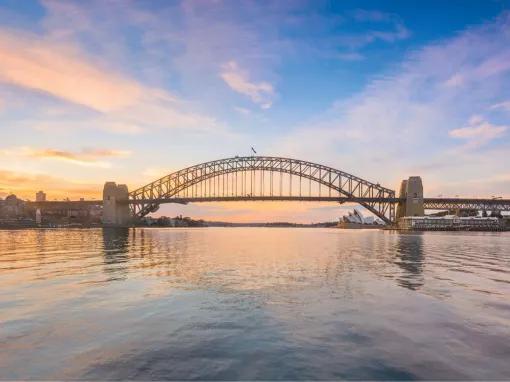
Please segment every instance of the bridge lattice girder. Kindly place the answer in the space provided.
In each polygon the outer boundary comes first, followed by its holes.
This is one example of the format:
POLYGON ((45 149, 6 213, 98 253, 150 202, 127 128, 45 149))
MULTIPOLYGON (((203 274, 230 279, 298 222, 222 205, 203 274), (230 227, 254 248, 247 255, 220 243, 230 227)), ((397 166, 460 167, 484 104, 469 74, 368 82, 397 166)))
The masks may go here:
POLYGON ((501 212, 506 211, 510 211, 510 200, 506 199, 492 199, 446 198, 424 198, 424 208, 434 210, 461 210, 492 211, 497 211, 501 212))
MULTIPOLYGON (((251 156, 249 157, 235 157, 203 163, 177 171, 133 191, 129 195, 132 213, 136 217, 142 217, 158 209, 160 203, 176 200, 179 193, 209 179, 226 175, 234 173, 262 172, 277 173, 280 177, 284 174, 299 177, 299 181, 304 178, 314 182, 354 201, 358 198, 372 198, 372 201, 359 201, 359 203, 387 223, 394 221, 395 205, 385 199, 396 197, 394 191, 331 167, 295 159, 277 157, 251 156)), ((236 184, 236 194, 231 196, 232 200, 241 196, 245 201, 248 195, 240 195, 236 184)), ((261 186, 261 193, 268 192, 261 186)), ((269 197, 273 196, 278 200, 271 190, 269 197)), ((187 201, 193 201, 193 197, 187 197, 187 201)), ((301 200, 307 200, 305 195, 301 200)), ((199 198, 203 201, 204 195, 199 198)), ((280 193, 278 197, 283 197, 280 193)))

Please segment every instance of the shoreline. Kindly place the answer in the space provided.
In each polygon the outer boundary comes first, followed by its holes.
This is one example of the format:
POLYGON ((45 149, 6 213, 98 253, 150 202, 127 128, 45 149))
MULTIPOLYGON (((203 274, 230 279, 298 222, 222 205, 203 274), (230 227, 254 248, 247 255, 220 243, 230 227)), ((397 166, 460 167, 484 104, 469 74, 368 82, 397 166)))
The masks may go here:
POLYGON ((0 226, 0 231, 40 230, 78 230, 101 229, 130 229, 134 228, 155 229, 159 229, 163 228, 170 229, 178 229, 189 228, 193 229, 202 228, 297 228, 308 228, 319 229, 323 228, 332 229, 336 229, 344 231, 359 231, 363 230, 378 231, 393 231, 407 233, 438 232, 510 232, 510 228, 494 229, 408 229, 404 229, 396 227, 364 227, 348 228, 333 226, 307 225, 271 225, 255 224, 251 225, 247 224, 241 224, 239 225, 223 225, 201 226, 181 226, 177 227, 167 226, 124 226, 120 227, 108 226, 30 226, 16 227, 0 226))

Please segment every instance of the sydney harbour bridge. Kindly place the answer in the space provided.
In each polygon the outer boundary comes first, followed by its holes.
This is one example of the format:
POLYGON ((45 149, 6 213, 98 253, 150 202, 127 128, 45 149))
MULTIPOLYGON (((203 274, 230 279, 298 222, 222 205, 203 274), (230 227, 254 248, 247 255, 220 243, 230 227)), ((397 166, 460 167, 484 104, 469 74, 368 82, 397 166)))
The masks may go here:
POLYGON ((158 210, 159 206, 165 203, 178 203, 182 204, 204 202, 255 201, 310 201, 315 202, 358 203, 387 224, 394 224, 400 216, 422 216, 425 210, 451 210, 510 211, 510 199, 436 198, 424 198, 422 181, 419 176, 414 176, 402 181, 398 194, 393 190, 334 168, 302 160, 279 157, 261 156, 237 156, 203 163, 174 172, 130 192, 126 185, 118 185, 112 181, 104 184, 103 201, 32 202, 36 207, 44 209, 65 203, 76 206, 82 205, 103 204, 103 221, 105 225, 130 225, 138 219, 158 210))

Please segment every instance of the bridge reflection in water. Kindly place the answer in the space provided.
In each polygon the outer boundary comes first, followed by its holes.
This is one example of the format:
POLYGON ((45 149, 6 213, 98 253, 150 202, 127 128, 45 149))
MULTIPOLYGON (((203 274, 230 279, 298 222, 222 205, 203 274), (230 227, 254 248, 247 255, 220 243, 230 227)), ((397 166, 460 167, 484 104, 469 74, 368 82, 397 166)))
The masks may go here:
MULTIPOLYGON (((202 284, 207 281, 209 273, 215 274, 226 268, 239 275, 238 281, 244 284, 254 277, 252 273, 254 269, 265 272, 298 259, 303 270, 307 268, 307 274, 318 265, 316 261, 320 259, 320 268, 325 269, 331 281, 335 280, 355 264, 361 268, 368 268, 392 278, 401 286, 413 290, 418 289, 425 283, 422 276, 424 257, 422 233, 388 235, 358 231, 347 231, 328 230, 339 234, 336 241, 328 241, 327 246, 316 240, 322 235, 318 229, 282 228, 229 228, 137 229, 118 227, 102 228, 104 267, 105 273, 111 276, 110 280, 123 279, 132 272, 129 268, 145 269, 149 276, 154 272, 159 276, 171 277, 181 282, 202 284), (334 263, 329 264, 330 259, 318 257, 314 254, 309 256, 309 261, 302 257, 302 246, 307 248, 314 247, 330 253, 337 251, 338 255, 334 263), (253 269, 247 270, 246 265, 247 248, 251 248, 248 252, 253 269), (287 247, 275 258, 275 247, 287 247), (396 264, 402 272, 390 271, 396 264), (257 238, 262 234, 267 242, 262 242, 257 238), (203 250, 210 253, 198 256, 203 250)), ((287 278, 295 280, 294 270, 288 268, 276 272, 287 278)), ((265 280, 259 280, 257 275, 256 284, 264 284, 265 280)), ((240 289, 247 289, 246 284, 240 289)))
POLYGON ((423 285, 424 281, 422 274, 423 270, 424 257, 423 240, 423 232, 415 232, 411 233, 402 233, 398 235, 398 239, 395 248, 395 263, 405 272, 397 278, 398 284, 408 289, 417 290, 423 285))
POLYGON ((104 272, 112 275, 112 280, 126 278, 128 272, 127 269, 131 254, 129 251, 129 235, 130 231, 129 228, 121 227, 106 227, 102 229, 103 242, 104 264, 104 272))

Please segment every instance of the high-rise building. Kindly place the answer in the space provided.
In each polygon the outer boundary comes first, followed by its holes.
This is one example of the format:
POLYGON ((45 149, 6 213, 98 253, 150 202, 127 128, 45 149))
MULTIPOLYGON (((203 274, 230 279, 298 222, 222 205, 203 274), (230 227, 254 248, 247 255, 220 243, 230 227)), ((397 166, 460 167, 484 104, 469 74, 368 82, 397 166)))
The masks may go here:
POLYGON ((46 194, 42 191, 40 191, 36 193, 36 201, 38 202, 42 202, 46 201, 46 194))

